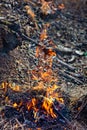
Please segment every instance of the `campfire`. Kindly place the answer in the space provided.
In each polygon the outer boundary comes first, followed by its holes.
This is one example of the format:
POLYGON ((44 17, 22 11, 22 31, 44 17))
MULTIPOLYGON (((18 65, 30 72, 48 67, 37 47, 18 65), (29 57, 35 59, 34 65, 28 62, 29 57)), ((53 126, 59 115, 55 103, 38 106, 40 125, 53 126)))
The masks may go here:
MULTIPOLYGON (((56 122, 58 126, 58 122, 63 124, 64 125, 69 125, 69 121, 68 123, 66 119, 62 114, 62 111, 66 111, 64 112, 67 113, 67 111, 64 104, 64 100, 61 93, 59 92, 60 88, 61 87, 57 85, 57 79, 55 74, 53 73, 52 66, 53 59, 56 55, 56 53, 50 48, 46 49, 46 48, 41 46, 37 46, 36 49, 36 57, 38 60, 38 64, 35 69, 31 71, 31 78, 35 85, 30 87, 29 88, 28 90, 24 92, 21 88, 21 87, 14 85, 16 86, 12 86, 12 84, 6 82, 2 83, 2 89, 4 93, 4 95, 5 101, 7 105, 3 111, 2 110, 2 114, 3 118, 6 117, 9 119, 12 118, 16 119, 23 124, 29 126, 27 127, 32 128, 32 130, 36 128, 37 130, 38 128, 41 130, 45 129, 45 126, 48 129, 52 123, 56 125, 56 122)), ((45 36, 46 38, 46 34, 45 33, 44 37, 40 36, 42 41, 45 36)))
MULTIPOLYGON (((74 1, 66 0, 61 1, 45 0, 27 0, 19 1, 21 0, 14 1, 16 0, 7 1, 3 0, 0 3, 1 10, 0 19, 0 76, 0 130, 78 130, 86 130, 79 128, 79 126, 76 127, 76 120, 79 123, 80 118, 82 123, 87 124, 86 116, 87 110, 87 94, 86 90, 87 82, 87 69, 86 62, 87 56, 86 31, 86 7, 87 1, 83 2, 82 0, 72 0, 74 1)), ((84 126, 83 124, 80 125, 84 126)))

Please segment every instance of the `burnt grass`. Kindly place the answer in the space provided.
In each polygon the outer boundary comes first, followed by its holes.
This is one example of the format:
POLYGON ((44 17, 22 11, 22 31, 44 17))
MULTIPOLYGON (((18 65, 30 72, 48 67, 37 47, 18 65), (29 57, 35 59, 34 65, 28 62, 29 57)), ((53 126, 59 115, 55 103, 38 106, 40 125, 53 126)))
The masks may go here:
MULTIPOLYGON (((83 130, 87 130, 87 119, 86 115, 87 111, 87 8, 86 10, 87 1, 83 2, 81 0, 72 2, 66 0, 64 9, 59 9, 58 6, 62 2, 55 0, 51 4, 52 8, 50 9, 55 13, 48 13, 47 15, 42 12, 41 7, 41 2, 34 0, 30 1, 26 0, 21 1, 19 0, 1 0, 0 3, 0 83, 5 82, 5 81, 11 83, 14 87, 14 84, 22 86, 23 92, 17 93, 12 92, 14 91, 10 90, 5 94, 9 95, 4 95, 0 85, 0 112, 0 124, 1 130, 8 130, 12 129, 12 123, 14 127, 15 123, 19 123, 19 126, 18 130, 27 129, 31 126, 32 130, 35 130, 43 125, 43 130, 57 130, 72 129, 64 124, 65 120, 60 117, 61 121, 52 119, 50 123, 47 118, 47 120, 41 119, 37 124, 33 123, 31 115, 32 115, 32 110, 30 116, 28 118, 25 110, 24 113, 26 117, 25 121, 23 113, 8 105, 5 100, 5 96, 9 96, 9 99, 13 102, 23 100, 25 103, 29 97, 30 98, 38 92, 34 93, 28 91, 31 87, 37 84, 33 79, 32 81, 32 76, 31 71, 35 69, 38 63, 37 57, 35 56, 36 48, 39 44, 44 45, 47 49, 52 48, 56 55, 53 59, 52 69, 58 80, 57 83, 60 87, 60 90, 63 96, 65 103, 65 107, 64 112, 62 111, 63 116, 69 120, 74 127, 73 129, 83 130), (45 26, 47 30, 47 39, 43 40, 43 42, 40 41, 40 34, 45 26), (30 6, 33 11, 35 15, 35 19, 28 15, 25 8, 26 5, 30 6), (52 41, 56 47, 55 48, 49 43, 52 41), (5 112, 5 116, 2 120, 3 110, 5 112), (11 116, 11 115, 15 115, 13 121, 11 116), (6 124, 4 123, 8 123, 6 127, 2 127, 6 124), (46 24, 49 24, 49 27, 46 27, 46 24), (2 109, 4 105, 5 109, 2 109), (80 108, 80 111, 77 110, 80 108), (22 118, 23 120, 19 120, 22 118), (29 118, 31 118, 30 122, 29 118), (48 126, 51 125, 51 127, 48 126)), ((39 92, 42 93, 44 92, 39 92)))

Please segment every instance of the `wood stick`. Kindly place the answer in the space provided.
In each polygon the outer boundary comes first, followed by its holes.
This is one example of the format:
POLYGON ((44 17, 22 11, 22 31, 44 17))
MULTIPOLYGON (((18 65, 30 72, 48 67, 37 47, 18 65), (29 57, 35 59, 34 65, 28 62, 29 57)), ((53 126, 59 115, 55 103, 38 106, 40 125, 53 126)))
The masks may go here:
MULTIPOLYGON (((73 71, 75 71, 75 67, 72 66, 61 60, 57 57, 55 62, 59 62, 60 63, 69 69, 73 71)), ((57 63, 53 63, 56 65, 57 67, 57 63)))
POLYGON ((66 73, 64 73, 66 72, 59 69, 59 71, 63 73, 63 75, 68 77, 73 80, 79 82, 77 83, 83 84, 83 82, 75 77, 73 77, 73 76, 66 73))
POLYGON ((56 111, 58 115, 62 117, 62 119, 64 119, 67 124, 69 128, 73 128, 72 124, 71 123, 62 113, 57 110, 56 109, 54 105, 54 108, 56 111))
POLYGON ((81 108, 75 117, 76 120, 80 114, 83 110, 87 104, 87 101, 85 102, 81 105, 81 108))

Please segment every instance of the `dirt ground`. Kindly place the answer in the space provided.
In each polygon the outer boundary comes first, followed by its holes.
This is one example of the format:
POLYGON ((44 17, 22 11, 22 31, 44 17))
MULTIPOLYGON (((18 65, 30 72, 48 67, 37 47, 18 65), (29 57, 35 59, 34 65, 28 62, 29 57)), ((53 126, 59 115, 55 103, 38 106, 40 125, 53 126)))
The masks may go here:
MULTIPOLYGON (((35 83, 31 80, 31 70, 35 68, 37 63, 37 59, 35 56, 36 47, 37 47, 36 43, 40 43, 40 35, 45 25, 46 24, 50 24, 50 25, 47 29, 48 38, 43 43, 46 47, 50 48, 49 42, 47 41, 52 40, 56 47, 55 52, 56 50, 56 57, 54 57, 53 62, 53 72, 56 73, 57 79, 58 79, 57 83, 60 87, 61 91, 69 98, 71 106, 70 107, 71 111, 73 111, 72 104, 76 102, 81 99, 84 99, 85 96, 87 96, 87 12, 86 6, 87 2, 85 0, 84 4, 82 1, 76 3, 76 1, 72 3, 63 1, 65 5, 64 9, 60 9, 60 8, 56 11, 55 11, 59 4, 61 4, 61 1, 54 0, 51 10, 48 10, 50 13, 44 15, 43 12, 40 7, 40 1, 33 0, 31 1, 25 0, 22 2, 19 0, 1 0, 0 5, 0 20, 5 21, 9 21, 14 23, 14 22, 20 25, 21 32, 28 37, 32 38, 31 39, 30 41, 24 40, 22 40, 22 45, 15 48, 15 49, 4 55, 0 54, 0 83, 7 81, 18 85, 23 86, 26 88, 31 86, 35 83), (30 6, 36 17, 32 18, 30 14, 27 14, 27 12, 25 8, 26 5, 30 6), (55 12, 52 15, 51 12, 55 12)), ((87 129, 86 125, 87 125, 85 122, 85 126, 82 120, 80 122, 74 119, 72 122, 73 125, 77 127, 76 130, 85 130, 87 129)), ((1 27, 3 25, 1 24, 0 24, 1 27)))

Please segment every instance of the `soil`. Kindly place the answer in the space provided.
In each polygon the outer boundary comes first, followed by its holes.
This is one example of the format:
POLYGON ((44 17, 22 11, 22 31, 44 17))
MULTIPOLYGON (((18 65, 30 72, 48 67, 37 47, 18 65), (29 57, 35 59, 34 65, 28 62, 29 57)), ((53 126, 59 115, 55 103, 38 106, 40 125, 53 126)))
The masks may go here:
MULTIPOLYGON (((9 52, 9 54, 4 54, 0 53, 0 83, 6 81, 17 84, 17 85, 24 86, 24 89, 33 86, 34 82, 34 81, 31 80, 31 70, 35 68, 37 63, 37 57, 36 59, 35 54, 36 48, 38 43, 40 43, 40 35, 42 31, 42 30, 46 24, 50 24, 50 25, 47 29, 48 39, 44 40, 43 43, 46 47, 50 48, 49 42, 47 41, 53 41, 53 42, 56 46, 56 57, 54 57, 53 66, 53 72, 56 73, 57 79, 58 79, 57 83, 60 87, 61 91, 69 98, 70 102, 70 108, 73 114, 72 104, 79 101, 82 97, 83 100, 84 98, 87 94, 87 15, 87 11, 86 7, 87 1, 84 5, 79 2, 76 3, 76 6, 72 7, 73 2, 72 4, 68 1, 63 4, 65 4, 65 8, 63 9, 59 9, 53 14, 50 13, 46 15, 44 15, 40 7, 41 6, 39 1, 33 0, 32 1, 24 0, 22 2, 19 0, 1 0, 0 5, 0 20, 3 21, 9 21, 16 24, 20 25, 20 29, 22 33, 23 34, 32 39, 29 41, 22 39, 22 45, 17 47, 9 52), (27 14, 25 7, 26 5, 30 6, 36 16, 33 20, 30 15, 27 14)), ((87 129, 86 122, 84 126, 83 119, 79 121, 75 120, 71 122, 76 128, 76 130, 85 130, 87 129)), ((60 2, 59 2, 55 0, 52 7, 56 9, 60 2)), ((7 25, 3 25, 5 29, 7 25)), ((3 24, 0 24, 1 27, 2 25, 3 24)), ((54 11, 53 9, 51 10, 54 11)))

